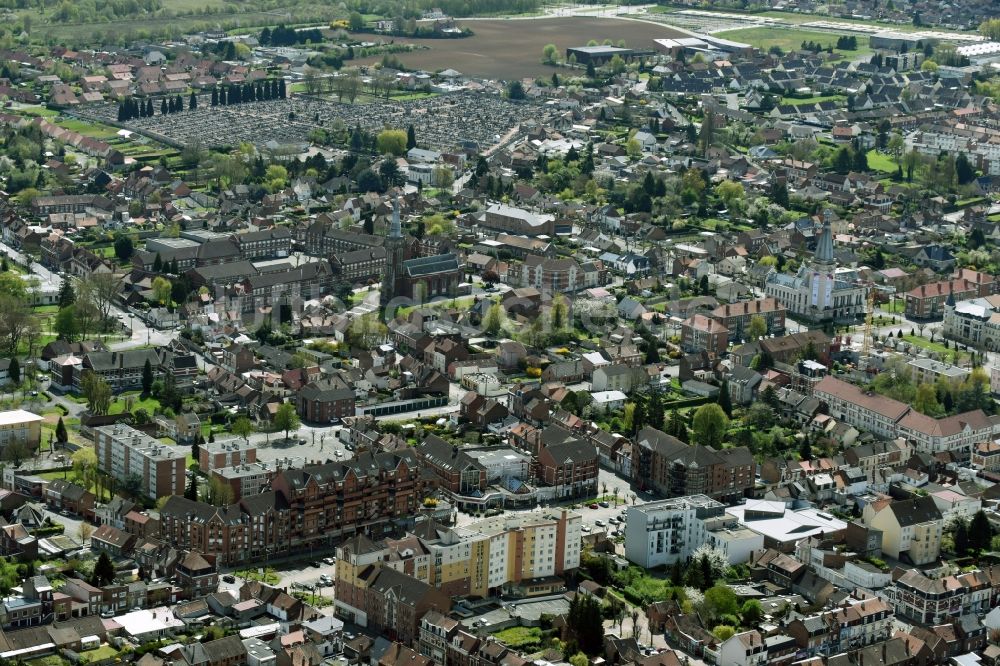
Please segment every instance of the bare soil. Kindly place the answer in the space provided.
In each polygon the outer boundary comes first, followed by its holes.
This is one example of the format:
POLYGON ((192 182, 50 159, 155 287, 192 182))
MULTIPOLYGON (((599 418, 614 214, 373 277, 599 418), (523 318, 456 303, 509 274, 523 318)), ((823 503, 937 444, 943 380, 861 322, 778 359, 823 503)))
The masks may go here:
MULTIPOLYGON (((475 34, 471 37, 460 39, 395 39, 396 43, 413 43, 429 49, 396 55, 407 68, 434 71, 452 68, 472 77, 510 80, 525 77, 549 76, 554 71, 562 72, 567 70, 541 64, 542 48, 549 43, 555 44, 564 57, 566 48, 585 45, 592 39, 601 42, 609 38, 616 44, 623 39, 629 48, 654 49, 654 39, 687 36, 667 26, 625 19, 584 17, 563 17, 559 18, 478 20, 458 21, 458 25, 470 28, 475 34)), ((357 60, 355 64, 369 64, 380 61, 381 57, 357 60)))

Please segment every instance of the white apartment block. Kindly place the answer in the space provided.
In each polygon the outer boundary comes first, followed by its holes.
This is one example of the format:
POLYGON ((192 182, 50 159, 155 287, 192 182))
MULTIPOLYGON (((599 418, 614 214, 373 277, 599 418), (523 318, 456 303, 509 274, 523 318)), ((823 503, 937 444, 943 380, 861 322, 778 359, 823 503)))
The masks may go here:
POLYGON ((626 516, 625 541, 625 554, 627 559, 637 565, 647 569, 689 559, 696 549, 708 540, 707 520, 723 516, 725 508, 723 504, 705 495, 692 495, 653 502, 640 506, 629 507, 626 516))
POLYGON ((33 450, 38 448, 40 442, 42 417, 22 409, 0 412, 0 449, 15 443, 23 444, 33 450))

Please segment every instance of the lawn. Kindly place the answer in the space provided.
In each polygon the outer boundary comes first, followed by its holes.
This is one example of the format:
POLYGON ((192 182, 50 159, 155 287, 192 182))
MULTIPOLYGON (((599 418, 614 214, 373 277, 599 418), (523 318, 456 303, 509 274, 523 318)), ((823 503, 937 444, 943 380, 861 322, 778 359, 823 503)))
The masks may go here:
POLYGON ((937 342, 932 342, 925 338, 914 335, 904 335, 902 339, 918 347, 943 354, 947 354, 951 352, 949 349, 942 344, 937 342))
POLYGON ((24 107, 17 109, 17 112, 23 115, 38 116, 40 117, 53 118, 59 115, 58 111, 39 106, 37 107, 24 107))
POLYGON ((530 652, 541 648, 543 638, 543 634, 541 629, 537 627, 522 627, 521 626, 508 628, 494 634, 494 638, 513 649, 518 649, 530 652))
POLYGON ((119 129, 98 123, 71 118, 65 118, 56 121, 56 124, 68 130, 80 133, 80 134, 100 140, 105 140, 116 136, 119 129))
POLYGON ((103 644, 97 650, 85 651, 79 653, 81 658, 81 663, 89 663, 111 659, 117 657, 119 653, 116 649, 109 645, 103 644))
POLYGON ((155 398, 151 397, 141 398, 139 392, 129 392, 118 395, 108 410, 110 415, 120 414, 126 411, 126 398, 131 398, 133 403, 130 411, 134 412, 140 409, 144 409, 151 415, 160 408, 160 402, 155 398))
POLYGON ((392 94, 391 99, 395 101, 409 101, 425 99, 436 97, 440 94, 439 93, 429 92, 406 92, 408 93, 396 94, 392 94))
POLYGON ((324 595, 298 591, 293 593, 294 597, 303 601, 316 608, 320 608, 333 605, 333 599, 324 595))
POLYGON ((882 311, 894 314, 902 314, 905 310, 905 302, 901 299, 890 299, 890 301, 882 304, 879 307, 882 311))
POLYGON ((247 581, 255 581, 262 582, 269 585, 276 585, 281 581, 280 576, 277 575, 272 568, 268 567, 261 574, 259 568, 242 570, 235 573, 236 577, 241 578, 247 581))
POLYGON ((807 97, 784 96, 781 101, 781 104, 799 105, 802 104, 814 104, 827 101, 846 102, 846 97, 842 95, 815 95, 807 97))
POLYGON ((895 173, 899 170, 895 161, 892 157, 875 149, 868 151, 867 157, 868 165, 870 169, 887 173, 895 173))
MULTIPOLYGON (((837 38, 841 35, 834 33, 795 28, 765 27, 752 27, 716 33, 716 37, 750 44, 765 51, 772 46, 778 46, 786 52, 800 49, 803 42, 815 42, 825 47, 830 46, 835 47, 837 38)), ((838 51, 845 56, 850 58, 871 53, 869 36, 857 34, 858 48, 854 51, 838 51)))

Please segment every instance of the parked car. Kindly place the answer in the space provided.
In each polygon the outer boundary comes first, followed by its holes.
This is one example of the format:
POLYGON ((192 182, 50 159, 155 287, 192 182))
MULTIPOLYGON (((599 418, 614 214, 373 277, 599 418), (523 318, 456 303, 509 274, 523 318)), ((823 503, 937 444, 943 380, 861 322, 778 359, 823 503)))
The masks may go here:
POLYGON ((590 509, 598 509, 599 507, 597 503, 591 503, 589 506, 590 509))
POLYGON ((335 559, 331 557, 328 557, 323 559, 323 563, 328 565, 332 565, 335 563, 335 559))
POLYGON ((602 527, 602 528, 606 526, 606 524, 603 520, 597 519, 599 520, 595 520, 595 525, 598 527, 602 527))
POLYGON ((222 580, 227 583, 235 583, 236 579, 234 575, 230 574, 226 574, 222 576, 222 580))
POLYGON ((600 503, 599 501, 599 506, 603 508, 608 508, 610 507, 610 503, 606 501, 601 501, 600 503))

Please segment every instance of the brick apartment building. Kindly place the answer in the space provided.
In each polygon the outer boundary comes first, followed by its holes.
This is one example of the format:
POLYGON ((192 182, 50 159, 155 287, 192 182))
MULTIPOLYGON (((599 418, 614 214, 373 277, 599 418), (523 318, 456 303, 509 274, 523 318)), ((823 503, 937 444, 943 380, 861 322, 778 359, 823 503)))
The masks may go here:
POLYGON ((376 454, 365 453, 352 460, 277 470, 271 480, 270 491, 252 495, 246 494, 237 503, 220 507, 172 496, 161 510, 161 538, 174 547, 197 551, 213 556, 223 565, 275 556, 309 547, 324 547, 336 542, 346 533, 365 531, 381 536, 391 523, 398 526, 413 520, 424 498, 436 484, 422 473, 416 451, 406 450, 376 454))
POLYGON ((355 392, 351 389, 338 387, 322 383, 312 382, 301 388, 296 399, 297 412, 304 421, 315 423, 329 423, 333 420, 355 415, 355 392))
POLYGON ((207 474, 216 469, 235 466, 252 464, 256 462, 256 446, 237 440, 230 440, 223 442, 207 442, 199 445, 199 466, 201 471, 207 474))
POLYGON ((979 296, 980 287, 974 282, 963 279, 952 279, 930 283, 917 287, 905 293, 905 313, 907 318, 922 319, 930 319, 944 316, 945 304, 951 296, 956 302, 979 296))
POLYGON ((654 490, 669 497, 676 497, 702 494, 718 500, 738 499, 754 486, 756 466, 751 453, 746 447, 737 447, 718 451, 710 446, 690 446, 672 436, 650 427, 641 429, 633 450, 632 471, 641 488, 654 490))
POLYGON ((94 428, 95 448, 99 469, 108 474, 121 484, 131 484, 137 477, 139 492, 152 500, 171 495, 182 495, 185 488, 186 457, 187 449, 168 445, 122 423, 94 428))
POLYGON ((710 317, 718 322, 728 329, 730 341, 746 340, 748 336, 748 330, 751 320, 756 316, 760 316, 765 322, 767 326, 767 334, 781 335, 785 329, 785 321, 786 309, 777 299, 770 297, 721 305, 711 312, 710 317))
POLYGON ((713 319, 701 314, 696 314, 681 323, 681 346, 684 351, 689 353, 706 351, 717 356, 723 355, 726 351, 730 337, 730 330, 717 320, 713 319))

